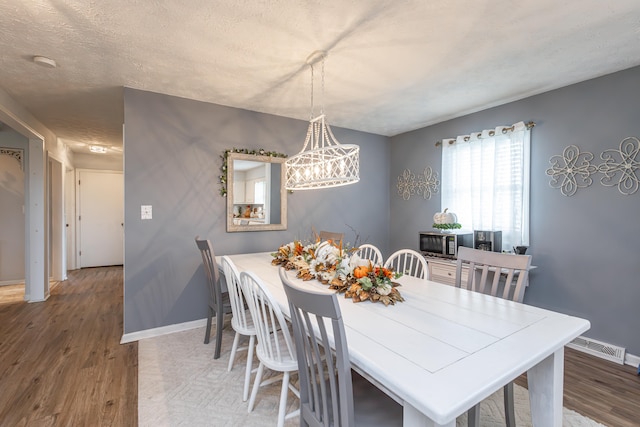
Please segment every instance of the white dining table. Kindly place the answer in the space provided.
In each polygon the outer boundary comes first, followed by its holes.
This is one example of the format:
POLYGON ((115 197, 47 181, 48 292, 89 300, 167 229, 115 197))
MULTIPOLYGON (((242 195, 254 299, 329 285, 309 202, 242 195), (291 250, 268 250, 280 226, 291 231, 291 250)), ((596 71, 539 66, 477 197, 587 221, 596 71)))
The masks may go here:
MULTIPOLYGON (((456 418, 522 374, 527 373, 532 420, 534 427, 562 426, 564 346, 591 327, 587 320, 430 281, 403 276, 396 281, 401 284, 400 291, 405 301, 389 306, 368 301, 357 303, 340 295, 338 299, 344 322, 350 359, 353 368, 403 405, 403 426, 455 426, 456 418)), ((229 255, 240 272, 252 271, 260 277, 277 300, 284 314, 289 315, 288 302, 278 274, 278 267, 271 264, 272 256, 268 253, 229 255)), ((301 286, 333 292, 320 282, 294 279, 301 286)), ((289 277, 295 279, 295 271, 288 271, 289 277)))

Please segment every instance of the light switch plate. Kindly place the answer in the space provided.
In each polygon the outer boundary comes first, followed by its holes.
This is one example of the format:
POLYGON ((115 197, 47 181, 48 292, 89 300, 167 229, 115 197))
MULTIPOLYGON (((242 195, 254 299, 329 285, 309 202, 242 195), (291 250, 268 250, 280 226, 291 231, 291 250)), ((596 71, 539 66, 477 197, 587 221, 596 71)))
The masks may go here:
POLYGON ((143 220, 152 219, 152 206, 150 205, 141 205, 141 219, 143 220))

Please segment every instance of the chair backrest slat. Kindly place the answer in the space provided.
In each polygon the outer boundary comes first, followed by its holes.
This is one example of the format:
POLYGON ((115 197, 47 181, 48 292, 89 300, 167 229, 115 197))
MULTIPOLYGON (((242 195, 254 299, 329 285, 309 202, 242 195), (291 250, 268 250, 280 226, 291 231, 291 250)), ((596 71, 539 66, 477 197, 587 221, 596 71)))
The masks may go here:
POLYGON ((369 244, 360 245, 356 253, 361 259, 369 260, 374 265, 383 265, 383 257, 381 252, 376 246, 369 244))
POLYGON ((308 426, 326 426, 345 427, 354 426, 353 393, 349 358, 343 322, 335 293, 323 293, 299 288, 290 281, 284 269, 280 267, 280 277, 288 298, 294 332, 298 360, 300 388, 301 417, 308 426), (335 349, 335 362, 331 350, 331 343, 328 336, 329 326, 333 333, 333 342, 335 349))
POLYGON ((462 287, 462 271, 463 267, 469 268, 465 288, 475 291, 485 293, 488 286, 487 279, 491 271, 493 277, 489 291, 491 295, 519 302, 523 301, 529 271, 531 264, 531 255, 517 255, 478 250, 466 247, 459 247, 456 268, 456 287, 462 287), (502 295, 498 295, 501 274, 505 279, 502 295))
POLYGON ((423 279, 427 279, 428 273, 427 263, 424 257, 416 251, 409 249, 403 249, 395 252, 388 258, 384 265, 387 268, 391 267, 396 272, 423 279))
POLYGON ((252 272, 241 272, 240 277, 241 286, 255 326, 258 343, 256 351, 263 357, 278 362, 295 360, 295 348, 285 319, 278 304, 259 277, 252 272))
POLYGON ((226 256, 222 256, 221 263, 227 285, 232 312, 232 325, 235 330, 240 331, 245 334, 254 329, 250 324, 249 319, 250 314, 245 310, 245 299, 241 289, 239 272, 231 259, 226 256))
POLYGON ((205 275, 206 276, 209 289, 210 304, 217 304, 218 299, 222 298, 222 292, 220 284, 220 274, 215 259, 215 254, 210 240, 205 239, 201 239, 196 235, 195 240, 196 244, 201 253, 205 275))

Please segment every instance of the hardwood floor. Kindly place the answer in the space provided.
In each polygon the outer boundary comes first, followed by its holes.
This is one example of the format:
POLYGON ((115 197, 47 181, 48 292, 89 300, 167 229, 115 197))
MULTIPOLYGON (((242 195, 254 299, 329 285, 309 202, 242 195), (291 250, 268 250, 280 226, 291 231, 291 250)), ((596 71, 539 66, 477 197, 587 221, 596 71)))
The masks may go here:
POLYGON ((24 301, 25 291, 24 283, 23 284, 7 285, 0 286, 0 305, 2 304, 13 303, 17 302, 24 301))
POLYGON ((137 343, 119 345, 123 327, 123 267, 104 267, 70 272, 69 279, 54 288, 48 301, 41 303, 16 302, 0 304, 0 426, 137 426, 137 343))
MULTIPOLYGON (((47 302, 30 304, 24 302, 0 303, 0 426, 137 426, 137 343, 121 345, 122 325, 123 272, 121 267, 107 267, 74 271, 69 274, 69 279, 52 290, 51 296, 47 302)), ((636 427, 640 425, 640 378, 633 367, 619 365, 570 349, 565 350, 565 406, 610 427, 636 427)), ((522 376, 515 382, 526 387, 526 376, 522 376)))
MULTIPOLYGON (((617 364, 565 347, 565 359, 564 406, 601 423, 610 427, 640 427, 640 377, 636 375, 637 369, 630 366, 617 364)), ((526 374, 516 380, 517 384, 526 387, 526 374)))

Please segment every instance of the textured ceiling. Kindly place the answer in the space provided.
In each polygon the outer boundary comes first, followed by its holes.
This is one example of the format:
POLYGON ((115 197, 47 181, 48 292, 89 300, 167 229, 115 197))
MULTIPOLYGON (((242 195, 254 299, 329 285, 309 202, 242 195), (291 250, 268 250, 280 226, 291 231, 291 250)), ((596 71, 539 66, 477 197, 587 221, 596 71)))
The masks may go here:
POLYGON ((34 1, 0 0, 0 87, 75 150, 83 152, 90 143, 122 147, 123 86, 306 120, 310 113, 310 71, 304 60, 316 49, 330 52, 325 64, 325 108, 330 124, 389 136, 640 64, 640 0, 592 0, 570 1, 544 0, 342 0, 302 1, 254 0, 130 1, 47 0, 34 1), (59 68, 47 69, 30 61, 35 54, 56 59, 59 68))

